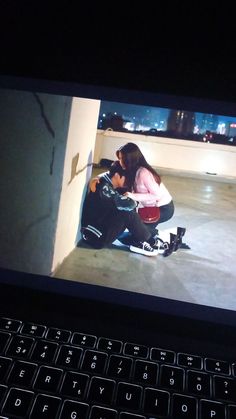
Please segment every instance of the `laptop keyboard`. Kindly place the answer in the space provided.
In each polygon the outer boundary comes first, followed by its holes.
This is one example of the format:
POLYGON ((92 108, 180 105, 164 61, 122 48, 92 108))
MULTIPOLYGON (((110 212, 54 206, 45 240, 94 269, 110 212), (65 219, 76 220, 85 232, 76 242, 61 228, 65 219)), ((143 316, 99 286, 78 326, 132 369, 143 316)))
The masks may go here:
POLYGON ((89 334, 22 322, 14 319, 0 318, 0 419, 24 418, 41 419, 146 419, 150 418, 181 419, 236 419, 236 364, 220 359, 212 359, 194 354, 178 353, 168 348, 149 347, 136 343, 96 336, 89 334))

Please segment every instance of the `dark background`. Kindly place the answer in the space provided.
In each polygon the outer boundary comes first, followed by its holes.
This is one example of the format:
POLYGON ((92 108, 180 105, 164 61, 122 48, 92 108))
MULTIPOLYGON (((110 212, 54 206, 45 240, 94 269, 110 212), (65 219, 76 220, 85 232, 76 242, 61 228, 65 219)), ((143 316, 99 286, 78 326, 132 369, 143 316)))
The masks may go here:
POLYGON ((182 2, 169 2, 153 4, 149 2, 104 3, 94 4, 90 2, 77 3, 75 8, 73 4, 60 2, 51 6, 41 3, 25 1, 10 1, 1 1, 0 50, 1 74, 14 75, 111 86, 213 99, 235 101, 236 93, 235 23, 233 6, 229 6, 227 2, 220 6, 209 5, 193 2, 186 4, 182 2))

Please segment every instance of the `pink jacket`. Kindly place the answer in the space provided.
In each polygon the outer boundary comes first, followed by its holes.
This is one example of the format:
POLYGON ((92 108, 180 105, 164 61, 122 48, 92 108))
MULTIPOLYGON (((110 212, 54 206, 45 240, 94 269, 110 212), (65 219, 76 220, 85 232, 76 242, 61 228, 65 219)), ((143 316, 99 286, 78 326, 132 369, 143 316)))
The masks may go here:
POLYGON ((144 167, 140 167, 137 172, 135 179, 134 192, 127 195, 135 201, 139 201, 140 206, 156 206, 161 207, 159 206, 167 205, 172 199, 172 197, 167 189, 163 183, 159 185, 150 171, 144 167))

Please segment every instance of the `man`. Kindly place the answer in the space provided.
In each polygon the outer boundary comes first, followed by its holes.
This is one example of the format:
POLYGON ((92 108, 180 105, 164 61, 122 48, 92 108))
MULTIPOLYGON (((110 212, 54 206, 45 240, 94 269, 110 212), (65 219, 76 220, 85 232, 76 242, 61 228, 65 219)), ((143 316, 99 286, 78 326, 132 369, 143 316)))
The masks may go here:
MULTIPOLYGON (((177 234, 169 233, 169 242, 163 240, 157 230, 154 232, 147 227, 143 224, 152 234, 146 240, 151 247, 156 250, 165 257, 170 255, 175 252, 180 248, 187 249, 191 249, 187 244, 182 242, 182 240, 187 228, 177 227, 177 234)), ((109 172, 104 172, 103 174, 96 177, 91 180, 89 186, 89 191, 91 194, 95 193, 97 189, 97 185, 99 185, 101 180, 106 178, 106 176, 109 176, 109 172)), ((130 251, 137 251, 133 249, 133 236, 130 229, 129 233, 119 235, 119 241, 126 245, 130 245, 130 251)), ((134 202, 130 196, 130 194, 127 194, 127 187, 128 186, 124 187, 124 182, 121 182, 122 187, 121 185, 116 186, 116 192, 120 191, 125 195, 120 195, 123 201, 127 196, 134 202)), ((116 172, 122 174, 125 178, 126 171, 119 162, 118 160, 112 163, 111 168, 117 168, 116 172), (123 172, 120 170, 123 169, 123 172)))
POLYGON ((95 192, 88 191, 83 206, 81 227, 82 237, 84 241, 93 247, 99 249, 110 245, 114 241, 127 229, 128 229, 132 237, 132 243, 130 246, 130 251, 149 256, 157 256, 158 250, 153 248, 147 241, 151 238, 151 234, 140 218, 136 211, 136 203, 130 198, 120 194, 116 189, 124 187, 125 181, 125 172, 119 164, 113 164, 108 172, 107 172, 100 177, 95 192))

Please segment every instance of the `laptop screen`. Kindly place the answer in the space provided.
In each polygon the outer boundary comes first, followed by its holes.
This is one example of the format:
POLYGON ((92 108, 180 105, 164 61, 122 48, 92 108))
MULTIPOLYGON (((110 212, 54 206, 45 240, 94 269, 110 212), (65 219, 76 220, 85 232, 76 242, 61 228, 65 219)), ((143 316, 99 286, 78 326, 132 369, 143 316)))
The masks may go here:
POLYGON ((236 119, 235 104, 229 103, 154 94, 83 85, 8 79, 2 85, 0 94, 1 108, 0 116, 1 136, 1 238, 0 266, 8 269, 116 289, 172 300, 231 310, 236 310, 235 267, 236 229, 235 202, 236 196, 236 119), (90 180, 107 171, 111 162, 117 160, 116 151, 127 143, 133 143, 138 146, 149 165, 155 169, 173 200, 174 212, 171 218, 157 226, 159 236, 166 242, 170 242, 171 234, 175 235, 178 227, 186 229, 182 242, 186 245, 166 257, 160 254, 150 257, 130 251, 130 247, 117 240, 102 249, 96 249, 83 242, 81 232, 82 207, 89 187, 90 180))

